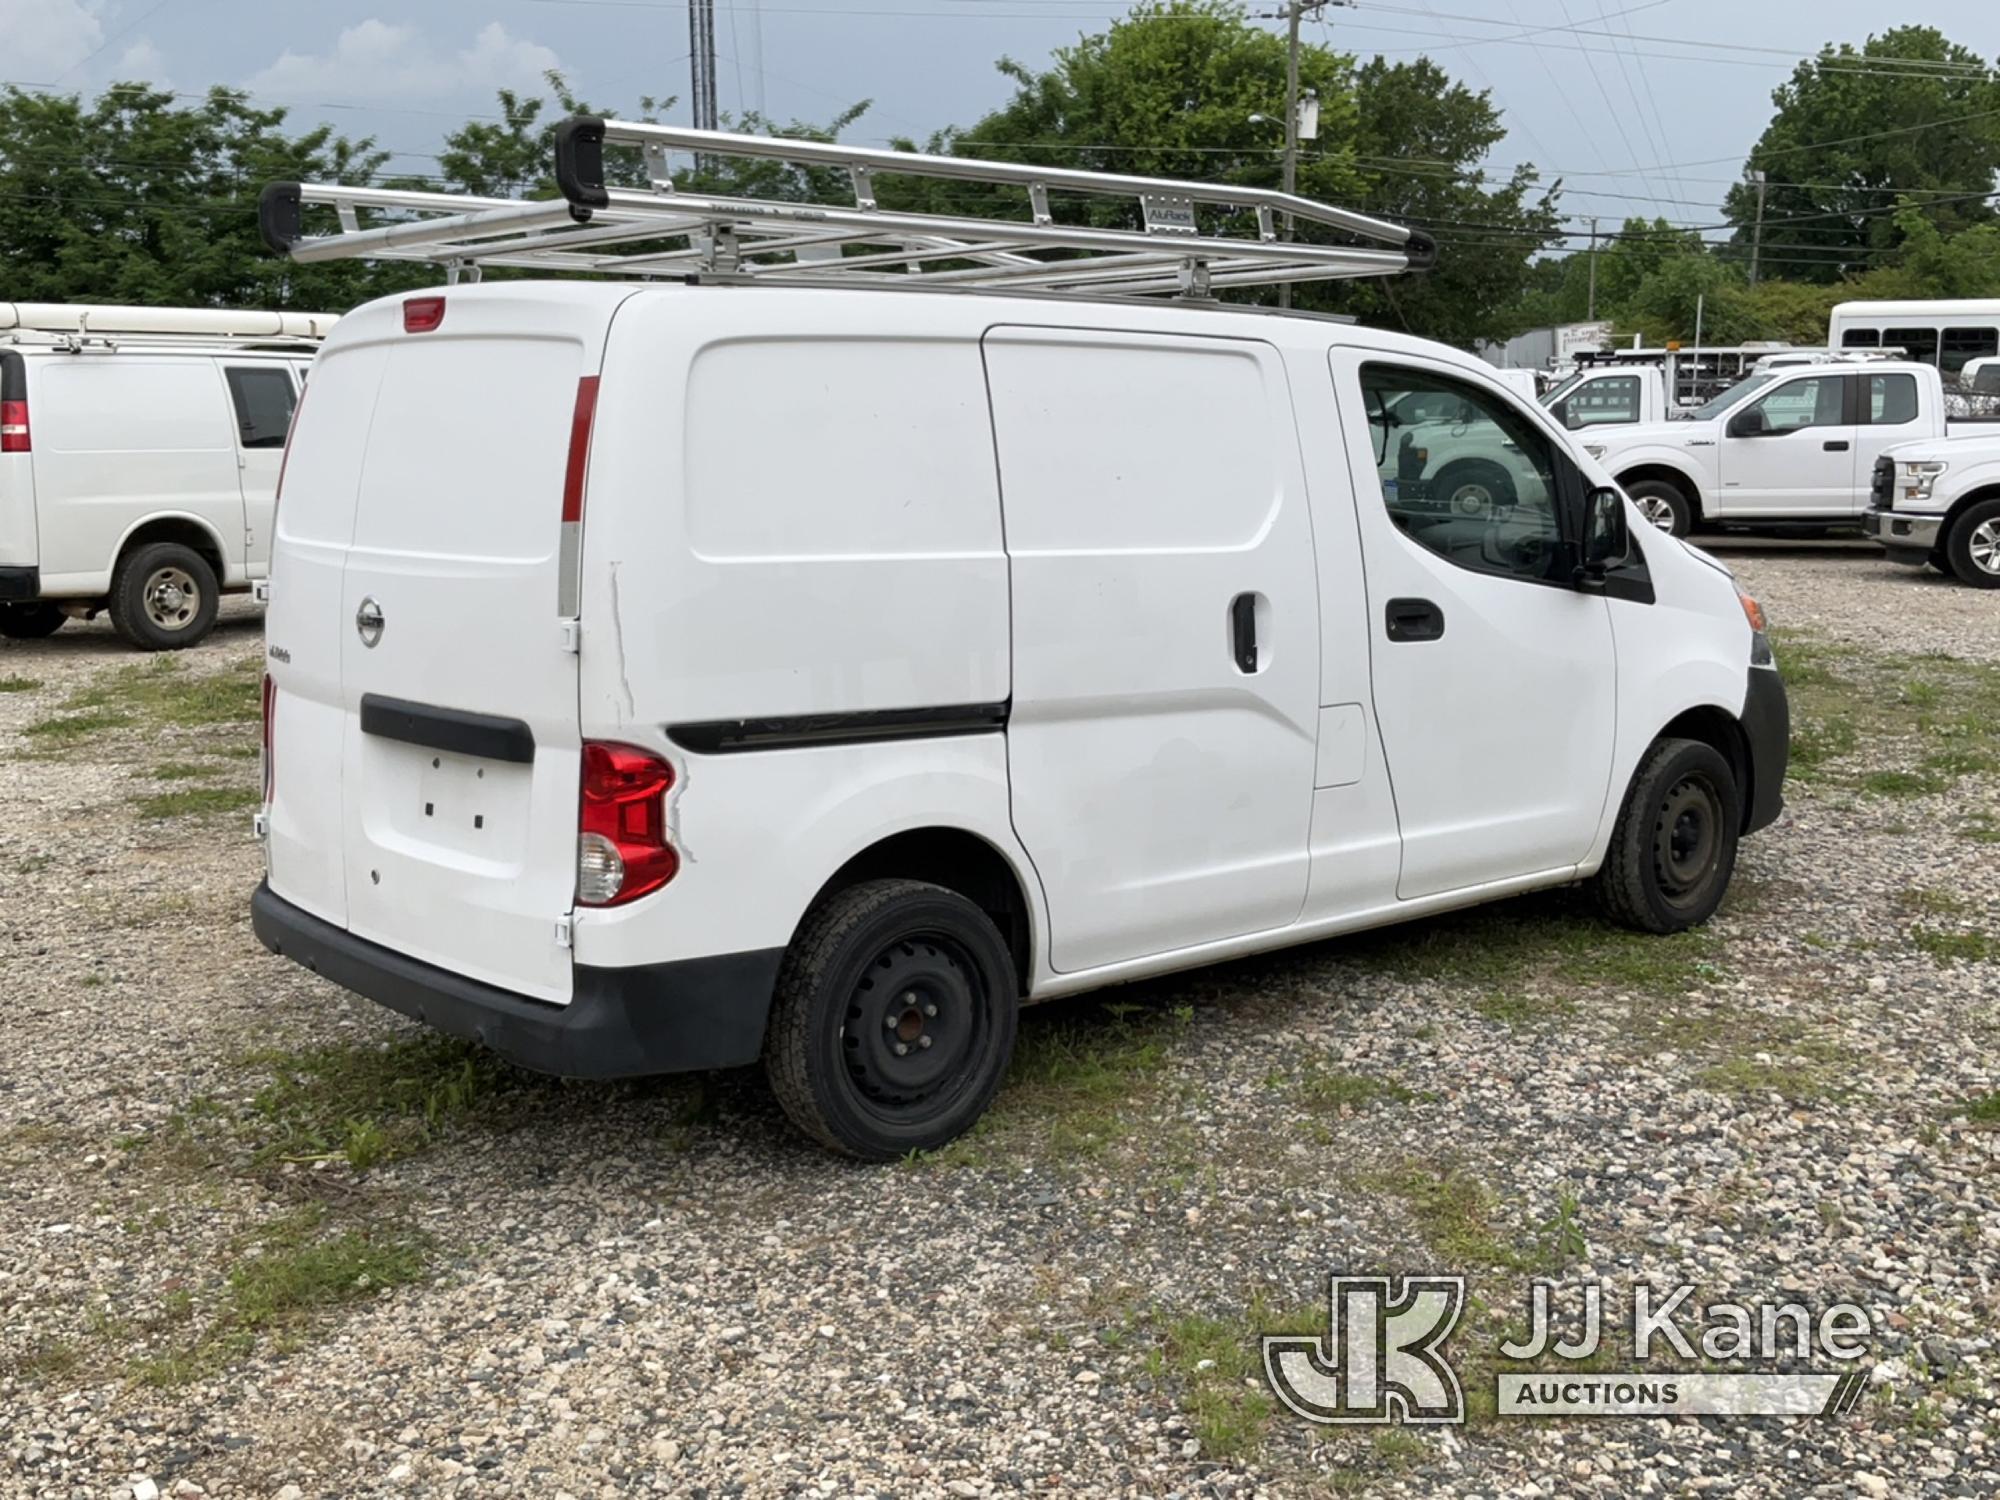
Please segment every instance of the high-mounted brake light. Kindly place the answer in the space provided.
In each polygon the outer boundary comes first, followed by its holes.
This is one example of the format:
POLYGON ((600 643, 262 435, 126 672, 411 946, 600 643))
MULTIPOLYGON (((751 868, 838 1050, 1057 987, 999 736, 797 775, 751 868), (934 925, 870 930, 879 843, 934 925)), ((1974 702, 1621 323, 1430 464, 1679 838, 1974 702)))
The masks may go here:
POLYGON ((580 906, 605 907, 624 904, 663 886, 677 873, 680 858, 667 839, 666 798, 675 781, 671 763, 648 751, 625 744, 589 742, 583 746, 582 787, 579 820, 576 899, 580 906))
POLYGON ((441 296, 407 298, 403 304, 403 324, 405 333, 419 333, 433 331, 441 325, 445 315, 446 299, 441 296))
POLYGON ((263 677, 261 700, 263 800, 267 805, 272 801, 275 786, 274 727, 276 688, 273 678, 267 673, 263 677))
POLYGON ((31 437, 29 424, 28 403, 24 400, 0 401, 0 453, 25 453, 31 451, 31 437))

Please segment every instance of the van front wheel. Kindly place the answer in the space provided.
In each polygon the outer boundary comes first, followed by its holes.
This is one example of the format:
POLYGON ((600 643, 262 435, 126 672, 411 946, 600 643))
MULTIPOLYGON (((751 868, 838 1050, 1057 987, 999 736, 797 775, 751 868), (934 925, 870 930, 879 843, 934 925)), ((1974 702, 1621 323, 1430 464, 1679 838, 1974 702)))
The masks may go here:
POLYGON ((866 1160, 885 1161, 941 1146, 969 1128, 982 1114, 1002 1081, 1014 1046, 1019 990, 1009 948, 987 915, 965 898, 939 885, 889 878, 861 883, 830 894, 809 912, 781 962, 765 1046, 766 1075, 784 1112, 805 1133, 834 1150, 866 1160))
POLYGON ((1621 924, 1659 934, 1676 933, 1706 921, 1720 904, 1732 876, 1742 818, 1741 793, 1729 763, 1710 745, 1686 739, 1661 739, 1644 756, 1619 815, 1604 863, 1595 879, 1595 894, 1602 909, 1621 924))
POLYGON ((191 647, 207 637, 216 622, 220 590, 212 567, 200 554, 178 543, 158 542, 141 545, 122 558, 114 575, 108 609, 115 631, 130 644, 148 652, 191 647))

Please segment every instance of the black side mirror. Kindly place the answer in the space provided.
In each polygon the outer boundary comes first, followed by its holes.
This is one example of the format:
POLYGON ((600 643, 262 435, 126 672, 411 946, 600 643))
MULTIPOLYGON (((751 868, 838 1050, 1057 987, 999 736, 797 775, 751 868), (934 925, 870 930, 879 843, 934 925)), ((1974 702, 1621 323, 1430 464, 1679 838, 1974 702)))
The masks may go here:
POLYGON ((1754 406, 1738 413, 1728 424, 1728 435, 1732 437, 1753 437, 1766 435, 1770 430, 1765 413, 1760 406, 1754 406))
POLYGON ((1587 592, 1605 592, 1607 570, 1629 557, 1631 545, 1622 493, 1615 488, 1601 487, 1589 491, 1583 498, 1575 548, 1576 565, 1573 572, 1574 587, 1587 592))

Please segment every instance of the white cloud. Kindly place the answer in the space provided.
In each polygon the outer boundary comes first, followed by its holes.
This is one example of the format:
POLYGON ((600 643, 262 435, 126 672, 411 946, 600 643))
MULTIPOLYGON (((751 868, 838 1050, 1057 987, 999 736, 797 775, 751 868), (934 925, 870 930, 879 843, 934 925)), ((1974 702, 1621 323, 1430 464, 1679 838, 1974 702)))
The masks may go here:
POLYGON ((159 48, 149 39, 141 39, 124 49, 109 76, 121 81, 142 81, 163 89, 171 88, 171 81, 167 74, 165 59, 159 48))
POLYGON ((5 75, 12 80, 41 83, 53 82, 89 55, 104 42, 104 27, 94 8, 75 0, 0 0, 0 59, 5 59, 5 75))
POLYGON ((339 102, 348 100, 451 96, 465 92, 536 84, 544 71, 560 67, 558 54, 541 44, 511 35, 502 23, 490 22, 456 53, 442 52, 414 26, 371 18, 342 31, 330 52, 312 55, 287 51, 245 82, 251 93, 282 99, 339 102))

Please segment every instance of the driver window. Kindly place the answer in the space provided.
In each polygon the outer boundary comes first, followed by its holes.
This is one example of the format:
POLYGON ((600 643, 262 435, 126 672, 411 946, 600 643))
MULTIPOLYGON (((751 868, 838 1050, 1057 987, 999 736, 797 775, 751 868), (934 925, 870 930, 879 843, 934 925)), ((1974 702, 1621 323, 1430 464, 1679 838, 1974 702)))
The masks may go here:
POLYGON ((1463 568, 1488 573, 1566 584, 1556 507, 1555 459, 1551 442, 1538 425, 1501 395, 1455 379, 1388 365, 1368 364, 1361 371, 1363 394, 1382 500, 1392 523, 1411 541, 1463 568))
POLYGON ((1805 428, 1844 425, 1844 376, 1834 375, 1794 381, 1780 386, 1764 397, 1750 409, 1762 412, 1766 429, 1772 432, 1786 432, 1805 428))

